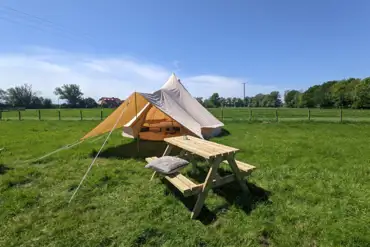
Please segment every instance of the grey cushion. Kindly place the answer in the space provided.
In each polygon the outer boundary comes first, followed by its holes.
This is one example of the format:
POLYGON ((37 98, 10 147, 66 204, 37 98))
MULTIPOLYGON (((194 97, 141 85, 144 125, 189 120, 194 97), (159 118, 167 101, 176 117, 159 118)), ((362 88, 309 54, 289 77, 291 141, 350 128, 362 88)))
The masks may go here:
POLYGON ((188 161, 177 157, 168 156, 164 156, 159 158, 158 158, 148 163, 145 167, 146 168, 150 168, 160 173, 167 174, 171 174, 176 172, 188 165, 189 163, 188 161))

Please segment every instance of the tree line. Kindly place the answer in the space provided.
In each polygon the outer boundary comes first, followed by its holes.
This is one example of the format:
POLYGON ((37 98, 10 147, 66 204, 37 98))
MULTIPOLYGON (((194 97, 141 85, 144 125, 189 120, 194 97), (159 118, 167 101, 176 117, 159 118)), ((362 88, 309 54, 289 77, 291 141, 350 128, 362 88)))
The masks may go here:
MULTIPOLYGON (((222 107, 281 107, 283 106, 293 108, 343 108, 366 109, 370 108, 370 77, 362 79, 354 78, 328 81, 321 84, 312 86, 306 90, 291 90, 285 91, 283 96, 284 104, 280 94, 277 90, 267 94, 258 94, 252 97, 241 98, 233 97, 224 98, 217 93, 213 93, 210 97, 205 99, 201 97, 196 98, 202 105, 208 108, 222 107)), ((0 89, 0 107, 5 107, 46 108, 56 107, 49 98, 38 97, 38 93, 33 90, 31 85, 26 84, 4 90, 0 89)), ((75 84, 66 84, 62 86, 55 88, 54 94, 66 102, 61 105, 61 107, 78 108, 92 108, 98 106, 97 102, 91 97, 84 98, 81 90, 79 86, 75 84)))
POLYGON ((370 108, 370 77, 362 79, 358 78, 353 78, 338 80, 328 81, 320 85, 315 85, 302 92, 303 91, 294 90, 286 91, 284 97, 285 104, 287 107, 296 108, 307 107, 311 108, 315 107, 322 108, 342 108, 365 109, 370 108))
POLYGON ((200 97, 196 98, 203 106, 210 108, 223 106, 226 107, 243 107, 247 106, 252 107, 281 107, 283 106, 291 108, 342 108, 365 109, 370 109, 370 77, 362 79, 358 78, 352 78, 340 80, 334 80, 325 82, 319 85, 312 86, 306 90, 289 90, 285 91, 283 96, 284 104, 278 91, 274 91, 268 94, 258 94, 252 97, 240 98, 226 98, 220 97, 218 93, 214 93, 211 97, 204 99, 200 97))
POLYGON ((6 90, 0 89, 0 107, 22 107, 30 109, 49 108, 54 108, 58 107, 67 108, 93 108, 98 106, 97 102, 91 97, 84 98, 81 90, 79 86, 75 84, 66 84, 60 87, 55 88, 54 93, 60 99, 66 102, 60 105, 53 104, 51 98, 45 98, 38 96, 38 92, 34 91, 31 85, 27 84, 23 84, 25 85, 13 87, 6 90))
POLYGON ((208 99, 204 99, 201 97, 197 97, 198 102, 207 108, 215 108, 223 106, 224 107, 243 107, 247 106, 254 107, 280 107, 284 105, 281 99, 279 91, 274 91, 268 94, 258 94, 252 97, 246 97, 243 101, 243 98, 231 97, 226 98, 220 97, 218 93, 213 93, 208 99))

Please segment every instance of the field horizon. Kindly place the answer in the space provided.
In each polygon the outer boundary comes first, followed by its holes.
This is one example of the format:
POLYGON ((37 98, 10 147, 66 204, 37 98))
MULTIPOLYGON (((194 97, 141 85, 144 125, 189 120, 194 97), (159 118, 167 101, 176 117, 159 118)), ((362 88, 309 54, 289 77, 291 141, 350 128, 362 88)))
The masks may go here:
MULTIPOLYGON (((300 108, 256 108, 240 107, 238 108, 207 108, 211 113, 221 121, 233 121, 237 120, 254 121, 318 121, 343 122, 344 121, 357 122, 370 122, 370 110, 364 109, 322 109, 314 108, 310 109, 300 108)), ((61 109, 29 109, 22 111, 12 111, 0 113, 0 120, 82 120, 103 120, 116 109, 108 108, 95 108, 73 109, 63 108, 61 109)))

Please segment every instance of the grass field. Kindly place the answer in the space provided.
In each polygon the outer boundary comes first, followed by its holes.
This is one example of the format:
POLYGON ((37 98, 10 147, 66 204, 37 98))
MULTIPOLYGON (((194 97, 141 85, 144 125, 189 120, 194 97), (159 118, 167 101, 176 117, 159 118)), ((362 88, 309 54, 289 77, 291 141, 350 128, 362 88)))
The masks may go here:
MULTIPOLYGON (((137 153, 136 142, 121 138, 119 130, 114 133, 75 199, 68 205, 69 199, 103 140, 84 143, 70 150, 61 152, 38 162, 29 164, 22 161, 38 157, 76 140, 96 125, 99 121, 5 121, 0 123, 0 154, 0 246, 204 246, 370 246, 369 224, 370 220, 370 155, 368 141, 370 137, 370 124, 362 123, 350 124, 307 122, 262 123, 254 122, 240 123, 230 122, 225 126, 231 135, 213 139, 217 142, 240 148, 237 159, 253 164, 258 168, 249 178, 249 185, 253 193, 253 202, 246 202, 235 184, 213 190, 207 199, 199 220, 190 220, 190 209, 194 204, 194 198, 184 199, 174 189, 158 179, 150 182, 151 171, 144 168, 144 157, 163 153, 164 147, 163 143, 140 142, 141 153, 137 153)), ((200 178, 204 178, 204 166, 200 165, 200 178)))
MULTIPOLYGON (((302 109, 280 108, 278 110, 271 108, 222 108, 214 108, 208 110, 221 120, 225 121, 242 120, 256 120, 277 121, 275 120, 282 121, 306 120, 333 121, 337 122, 341 120, 341 113, 340 109, 302 109)), ((82 115, 82 120, 99 120, 108 116, 114 109, 103 109, 98 108, 94 109, 60 109, 60 120, 80 120, 82 115)), ((25 111, 11 111, 2 113, 2 120, 19 120, 19 113, 22 120, 35 120, 39 119, 39 110, 29 109, 25 111)), ((342 121, 363 121, 370 122, 370 110, 362 110, 342 109, 342 121)), ((44 109, 40 110, 40 120, 59 120, 59 109, 44 109)))

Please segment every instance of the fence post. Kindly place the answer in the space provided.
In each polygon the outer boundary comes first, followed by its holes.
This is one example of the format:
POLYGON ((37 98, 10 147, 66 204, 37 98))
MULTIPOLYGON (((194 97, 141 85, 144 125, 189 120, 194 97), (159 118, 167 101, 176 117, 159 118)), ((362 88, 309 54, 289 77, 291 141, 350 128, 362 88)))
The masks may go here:
POLYGON ((103 110, 101 108, 101 110, 100 117, 102 121, 103 119, 103 110))
POLYGON ((22 120, 21 117, 21 111, 18 111, 18 115, 20 122, 22 120))
POLYGON ((275 114, 276 122, 278 122, 278 109, 276 109, 275 114))
POLYGON ((310 121, 311 116, 310 111, 310 109, 308 109, 308 120, 310 121))
POLYGON ((42 111, 38 110, 38 117, 40 121, 41 119, 41 112, 42 111))
POLYGON ((61 120, 61 113, 59 109, 58 112, 58 120, 61 120))
POLYGON ((83 120, 82 110, 80 110, 80 120, 83 120))
POLYGON ((342 122, 343 116, 343 112, 341 107, 340 109, 340 122, 342 122))
POLYGON ((252 121, 252 109, 250 109, 249 121, 252 121))

